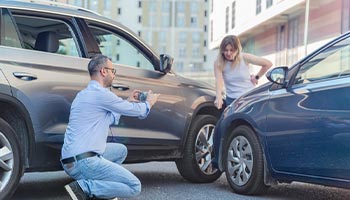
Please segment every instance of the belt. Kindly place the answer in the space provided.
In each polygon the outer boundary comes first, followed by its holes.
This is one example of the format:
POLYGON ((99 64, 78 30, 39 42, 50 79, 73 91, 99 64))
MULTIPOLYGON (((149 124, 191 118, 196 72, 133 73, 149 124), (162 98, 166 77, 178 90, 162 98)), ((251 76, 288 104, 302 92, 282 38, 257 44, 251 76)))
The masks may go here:
POLYGON ((84 152, 86 153, 79 154, 75 156, 63 159, 60 161, 64 164, 66 164, 81 160, 82 159, 95 156, 99 154, 95 153, 96 152, 84 152))

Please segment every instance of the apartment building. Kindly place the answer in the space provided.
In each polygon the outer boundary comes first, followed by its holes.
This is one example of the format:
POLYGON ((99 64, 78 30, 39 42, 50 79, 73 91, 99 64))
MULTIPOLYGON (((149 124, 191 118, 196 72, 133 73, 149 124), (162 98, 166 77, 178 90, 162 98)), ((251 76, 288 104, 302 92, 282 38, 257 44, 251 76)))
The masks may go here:
POLYGON ((350 23, 349 19, 350 7, 350 0, 211 0, 209 7, 210 12, 209 21, 209 48, 214 50, 218 48, 222 38, 229 34, 237 35, 241 40, 244 51, 268 58, 277 66, 285 65, 289 66, 293 63, 340 34, 349 31, 350 23))

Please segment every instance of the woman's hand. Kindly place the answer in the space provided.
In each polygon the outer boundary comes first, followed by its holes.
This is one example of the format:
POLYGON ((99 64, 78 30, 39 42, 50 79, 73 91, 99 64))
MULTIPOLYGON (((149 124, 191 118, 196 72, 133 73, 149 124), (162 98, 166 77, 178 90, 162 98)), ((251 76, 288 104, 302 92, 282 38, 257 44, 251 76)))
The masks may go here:
POLYGON ((258 83, 258 79, 254 78, 257 76, 253 75, 250 75, 250 79, 253 85, 256 86, 258 83))
POLYGON ((221 109, 223 104, 223 99, 221 98, 216 98, 214 102, 214 103, 217 108, 217 109, 221 109))

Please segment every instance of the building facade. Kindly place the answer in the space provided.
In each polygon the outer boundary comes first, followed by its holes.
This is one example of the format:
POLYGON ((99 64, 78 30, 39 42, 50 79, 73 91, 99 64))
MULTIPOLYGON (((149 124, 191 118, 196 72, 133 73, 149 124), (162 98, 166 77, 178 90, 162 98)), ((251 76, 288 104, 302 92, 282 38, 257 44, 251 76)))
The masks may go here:
POLYGON ((345 32, 349 31, 350 21, 349 22, 350 4, 348 0, 211 0, 209 7, 210 12, 209 21, 209 48, 213 50, 217 50, 223 37, 230 34, 236 35, 240 38, 244 51, 267 58, 273 62, 274 66, 280 66, 285 65, 289 66, 306 55, 327 42, 345 32))

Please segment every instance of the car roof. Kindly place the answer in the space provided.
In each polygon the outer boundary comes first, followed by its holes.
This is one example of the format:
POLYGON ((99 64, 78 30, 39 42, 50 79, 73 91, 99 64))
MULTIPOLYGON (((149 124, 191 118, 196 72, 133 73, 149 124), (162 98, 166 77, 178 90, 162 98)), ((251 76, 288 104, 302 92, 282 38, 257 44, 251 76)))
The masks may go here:
POLYGON ((136 39, 144 44, 147 49, 155 55, 157 55, 155 50, 150 46, 141 38, 137 34, 127 27, 122 24, 111 19, 103 16, 93 11, 80 7, 72 5, 56 2, 40 0, 0 0, 0 8, 5 8, 21 10, 27 10, 36 11, 54 14, 69 16, 81 18, 90 20, 94 21, 98 21, 109 24, 123 30, 128 33, 136 39))
POLYGON ((61 3, 48 1, 38 0, 0 0, 0 8, 7 8, 21 10, 27 10, 43 12, 62 15, 88 19, 95 21, 101 21, 118 27, 129 33, 134 36, 138 36, 134 32, 127 27, 122 24, 101 15, 93 11, 80 7, 72 5, 61 3))

